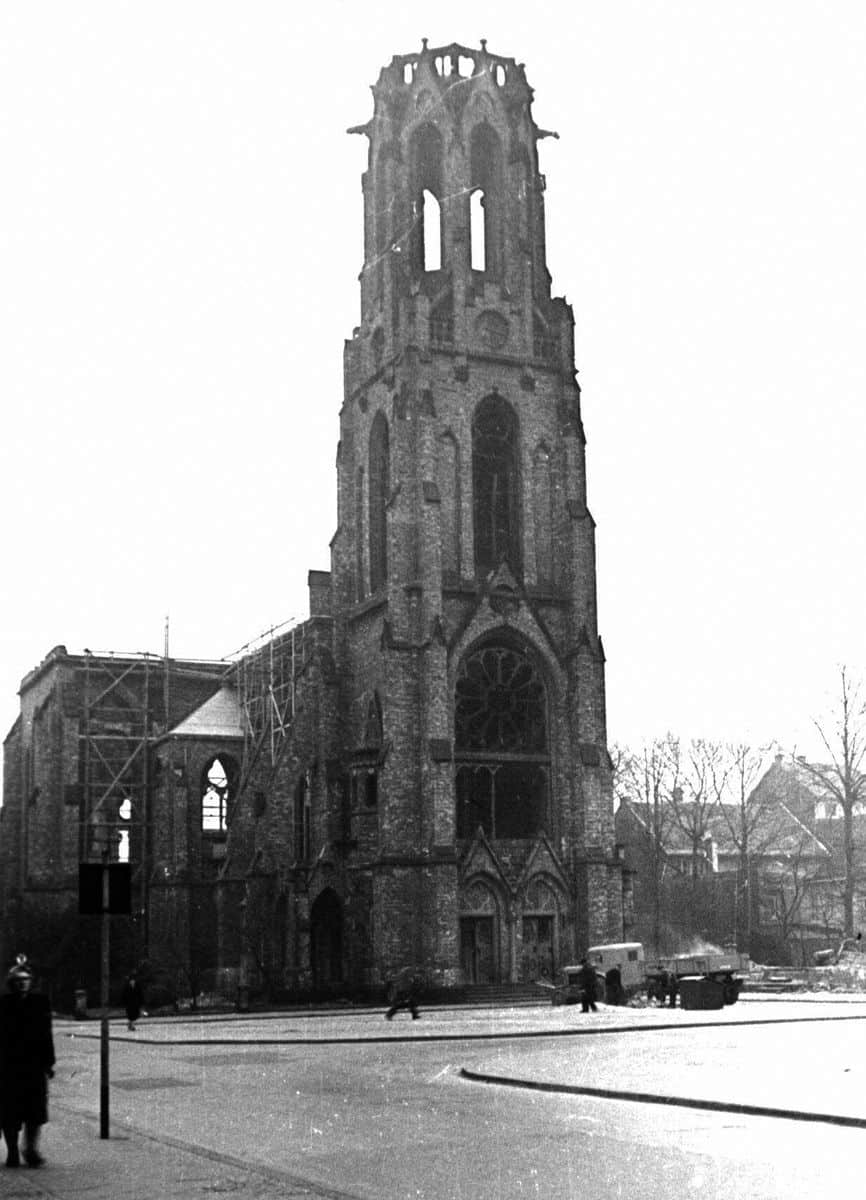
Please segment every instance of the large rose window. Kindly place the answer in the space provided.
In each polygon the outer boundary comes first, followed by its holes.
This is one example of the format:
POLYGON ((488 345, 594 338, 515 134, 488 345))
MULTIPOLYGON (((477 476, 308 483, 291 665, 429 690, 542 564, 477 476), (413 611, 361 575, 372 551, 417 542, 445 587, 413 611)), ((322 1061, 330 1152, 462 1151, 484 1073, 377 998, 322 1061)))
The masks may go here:
POLYGON ((510 646, 488 645, 468 656, 461 665, 456 684, 455 711, 455 757, 457 761, 457 837, 471 837, 479 827, 492 838, 533 838, 546 825, 549 771, 545 686, 532 661, 522 651, 510 646))

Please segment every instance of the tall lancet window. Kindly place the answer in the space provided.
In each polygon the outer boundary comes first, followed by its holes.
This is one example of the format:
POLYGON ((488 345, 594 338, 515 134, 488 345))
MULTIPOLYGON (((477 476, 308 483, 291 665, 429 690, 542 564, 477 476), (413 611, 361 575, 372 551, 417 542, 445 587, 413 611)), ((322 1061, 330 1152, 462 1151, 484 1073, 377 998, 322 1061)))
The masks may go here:
POLYGON ((375 592, 384 586, 388 572, 387 549, 387 517, 386 508, 390 490, 389 434, 385 416, 380 411, 374 419, 370 435, 369 454, 369 554, 371 591, 375 592))
POLYGON ((443 192, 442 183, 442 140, 438 129, 432 125, 424 125, 413 136, 411 151, 413 222, 410 244, 410 258, 415 273, 438 271, 442 264, 442 219, 441 204, 443 192))
POLYGON ((521 561, 518 510, 518 425, 516 415, 510 405, 498 395, 492 395, 482 401, 475 413, 472 434, 472 463, 475 564, 478 574, 485 574, 505 561, 516 575, 521 572, 521 561))
POLYGON ((483 123, 473 129, 471 141, 470 255, 472 269, 497 274, 501 268, 502 250, 503 179, 501 143, 498 136, 490 125, 483 123))
POLYGON ((423 256, 423 271, 437 271, 441 269, 441 211, 439 202, 431 192, 425 189, 422 196, 423 212, 423 235, 424 239, 423 256))

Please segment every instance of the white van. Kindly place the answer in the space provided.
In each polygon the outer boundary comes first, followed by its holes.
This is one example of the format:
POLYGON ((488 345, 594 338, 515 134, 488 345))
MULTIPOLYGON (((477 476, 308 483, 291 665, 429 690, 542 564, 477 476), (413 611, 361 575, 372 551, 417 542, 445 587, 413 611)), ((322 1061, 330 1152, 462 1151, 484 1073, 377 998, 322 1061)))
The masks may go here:
POLYGON ((628 942, 595 946, 588 948, 586 956, 588 961, 599 975, 606 976, 608 971, 617 966, 620 972, 622 987, 627 996, 644 988, 646 979, 645 956, 642 942, 628 942))

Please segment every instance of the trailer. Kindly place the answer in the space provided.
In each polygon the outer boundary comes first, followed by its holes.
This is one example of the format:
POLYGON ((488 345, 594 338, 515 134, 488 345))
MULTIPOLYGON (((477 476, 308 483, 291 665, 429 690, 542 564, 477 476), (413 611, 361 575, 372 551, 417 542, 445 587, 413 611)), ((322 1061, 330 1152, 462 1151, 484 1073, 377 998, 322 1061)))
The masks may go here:
POLYGON ((733 952, 680 955, 661 959, 647 968, 646 975, 647 996, 663 1004, 669 998, 673 1007, 679 995, 682 1008, 719 1008, 736 1003, 744 982, 741 972, 747 972, 749 968, 748 956, 733 952))

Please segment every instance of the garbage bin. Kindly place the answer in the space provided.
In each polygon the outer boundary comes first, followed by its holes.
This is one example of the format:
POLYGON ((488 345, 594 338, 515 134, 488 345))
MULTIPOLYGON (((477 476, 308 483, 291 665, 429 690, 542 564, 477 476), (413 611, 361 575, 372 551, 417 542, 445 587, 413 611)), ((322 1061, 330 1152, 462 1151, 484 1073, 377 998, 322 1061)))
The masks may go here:
POLYGON ((724 986, 720 981, 702 977, 684 977, 679 982, 680 1005, 682 1009, 693 1010, 700 1010, 721 1009, 724 1005, 724 986))
POLYGON ((76 1019, 85 1019, 87 1016, 87 993, 85 989, 76 989, 74 993, 74 1015, 76 1019))

